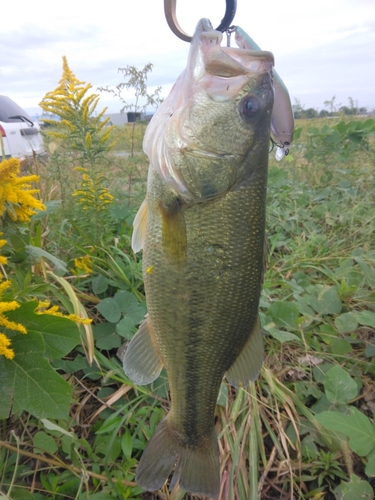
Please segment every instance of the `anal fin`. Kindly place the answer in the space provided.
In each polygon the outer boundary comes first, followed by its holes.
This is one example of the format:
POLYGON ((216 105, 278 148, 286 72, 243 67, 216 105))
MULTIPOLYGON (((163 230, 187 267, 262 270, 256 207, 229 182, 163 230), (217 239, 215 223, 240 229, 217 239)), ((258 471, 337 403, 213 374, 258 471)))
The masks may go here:
POLYGON ((254 381, 258 377, 263 361, 263 351, 264 353, 263 340, 259 317, 256 318, 255 324, 249 336, 249 339, 233 364, 226 373, 226 378, 230 384, 236 387, 247 386, 250 381, 254 381))
POLYGON ((163 367, 163 363, 156 346, 156 342, 153 337, 152 329, 147 316, 141 324, 138 330, 129 345, 124 355, 123 364, 124 372, 132 381, 138 385, 143 385, 151 383, 158 378, 163 367))

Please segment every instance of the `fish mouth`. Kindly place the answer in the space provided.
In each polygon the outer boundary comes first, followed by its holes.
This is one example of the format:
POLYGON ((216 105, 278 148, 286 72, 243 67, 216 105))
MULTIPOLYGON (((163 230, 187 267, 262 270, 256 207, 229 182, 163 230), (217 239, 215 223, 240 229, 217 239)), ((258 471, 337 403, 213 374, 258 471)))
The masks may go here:
POLYGON ((202 19, 198 24, 193 39, 195 41, 199 40, 194 56, 195 63, 203 64, 205 71, 215 76, 227 78, 258 73, 271 72, 274 65, 274 56, 270 51, 254 50, 245 48, 223 47, 221 45, 223 34, 213 29, 211 23, 206 19, 202 19))

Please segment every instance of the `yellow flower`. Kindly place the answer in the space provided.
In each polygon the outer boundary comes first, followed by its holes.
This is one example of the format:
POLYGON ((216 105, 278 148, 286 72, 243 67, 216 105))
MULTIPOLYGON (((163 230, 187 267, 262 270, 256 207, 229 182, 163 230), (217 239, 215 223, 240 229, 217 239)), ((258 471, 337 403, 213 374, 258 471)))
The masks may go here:
MULTIPOLYGON (((18 331, 24 334, 28 333, 26 329, 22 324, 11 321, 3 314, 6 312, 11 311, 16 309, 21 306, 15 301, 6 302, 0 301, 0 325, 8 329, 18 331)), ((4 282, 9 283, 10 282, 4 282)))
POLYGON ((13 359, 15 354, 14 353, 13 349, 9 349, 9 347, 11 343, 10 339, 4 334, 0 332, 0 355, 4 355, 6 359, 13 359))
MULTIPOLYGON (((7 264, 7 258, 4 256, 0 255, 0 264, 4 264, 3 265, 7 264)), ((2 248, 7 242, 8 241, 4 239, 0 239, 0 248, 2 248)), ((2 236, 4 234, 0 232, 0 236, 2 236)))
POLYGON ((82 274, 82 272, 89 274, 93 273, 92 265, 92 261, 91 256, 87 255, 82 257, 74 259, 74 264, 76 269, 72 271, 73 273, 77 275, 82 274))
MULTIPOLYGON (((0 284, 0 326, 4 327, 10 330, 14 330, 26 334, 27 332, 26 328, 22 324, 11 321, 3 314, 16 309, 21 306, 15 301, 1 301, 2 296, 4 292, 10 285, 10 281, 5 281, 0 284)), ((4 355, 8 359, 13 359, 14 355, 13 349, 10 349, 11 341, 6 335, 0 332, 0 355, 4 355)))
POLYGON ((46 208, 43 203, 34 196, 40 190, 31 188, 31 183, 39 181, 39 176, 33 175, 19 177, 20 173, 20 161, 16 158, 11 158, 7 160, 0 161, 0 217, 5 213, 14 221, 18 220, 26 222, 29 221, 31 216, 35 214, 37 210, 45 210, 46 208))
POLYGON ((80 324, 91 324, 92 320, 88 318, 82 318, 75 314, 64 315, 59 309, 58 306, 50 306, 50 303, 47 301, 42 302, 40 301, 37 308, 35 312, 38 314, 46 314, 54 316, 63 317, 80 324))

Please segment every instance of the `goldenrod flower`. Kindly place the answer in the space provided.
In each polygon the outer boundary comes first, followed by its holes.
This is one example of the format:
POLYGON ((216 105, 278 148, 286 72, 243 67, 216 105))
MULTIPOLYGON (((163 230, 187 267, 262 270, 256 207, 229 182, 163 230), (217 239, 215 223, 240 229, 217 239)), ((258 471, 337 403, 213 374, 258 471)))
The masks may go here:
POLYGON ((63 314, 56 305, 52 307, 48 301, 43 302, 39 302, 38 306, 35 312, 38 314, 46 314, 54 316, 63 317, 80 324, 91 324, 92 320, 88 318, 82 318, 75 314, 71 314, 67 315, 63 314))
POLYGON ((92 88, 92 85, 79 80, 76 77, 69 67, 66 57, 63 55, 63 74, 56 89, 46 94, 40 104, 43 110, 48 113, 58 115, 61 120, 44 120, 48 123, 54 125, 57 131, 48 131, 48 135, 68 141, 73 149, 87 153, 94 156, 102 152, 110 150, 114 144, 107 145, 110 132, 114 130, 114 126, 106 127, 110 118, 103 118, 106 108, 95 116, 93 115, 99 101, 99 95, 96 94, 86 95, 88 91, 92 88))
MULTIPOLYGON (((4 256, 0 255, 0 264, 4 265, 7 264, 7 258, 4 256)), ((4 239, 0 239, 0 248, 2 248, 7 242, 8 241, 4 239)), ((2 236, 4 234, 0 232, 0 236, 2 236)))
POLYGON ((72 196, 76 197, 83 210, 89 210, 98 213, 106 212, 108 209, 107 205, 112 203, 115 197, 109 192, 107 188, 102 186, 105 181, 104 175, 98 175, 93 179, 89 174, 87 168, 77 167, 74 169, 83 173, 82 177, 81 188, 75 191, 72 196))
MULTIPOLYGON (((21 306, 15 301, 1 301, 2 296, 4 292, 10 285, 10 281, 5 281, 2 283, 0 283, 0 326, 4 327, 10 330, 14 330, 26 334, 27 332, 26 328, 22 324, 11 321, 3 314, 16 309, 21 306)), ((0 332, 0 355, 4 355, 8 359, 13 359, 14 355, 13 349, 10 349, 11 341, 6 335, 0 332)))
POLYGON ((0 333, 0 355, 4 355, 7 359, 13 359, 15 354, 14 353, 13 349, 9 349, 11 342, 5 335, 5 334, 0 333))
POLYGON ((74 259, 74 264, 76 269, 72 271, 73 273, 77 275, 82 274, 82 272, 89 274, 93 273, 92 265, 92 261, 91 256, 87 255, 82 257, 74 259))
POLYGON ((39 181, 39 176, 33 175, 19 177, 20 173, 20 161, 16 158, 11 158, 7 160, 0 161, 0 217, 5 213, 14 221, 18 220, 24 222, 29 221, 31 216, 35 214, 37 210, 45 210, 45 205, 33 196, 40 191, 37 189, 32 189, 31 183, 39 181))
MULTIPOLYGON (((11 311, 16 309, 21 306, 15 301, 11 301, 7 302, 0 301, 0 325, 8 329, 18 331, 24 334, 28 333, 26 329, 22 324, 11 321, 3 314, 6 312, 11 311)), ((9 286, 10 282, 5 282, 9 286)))

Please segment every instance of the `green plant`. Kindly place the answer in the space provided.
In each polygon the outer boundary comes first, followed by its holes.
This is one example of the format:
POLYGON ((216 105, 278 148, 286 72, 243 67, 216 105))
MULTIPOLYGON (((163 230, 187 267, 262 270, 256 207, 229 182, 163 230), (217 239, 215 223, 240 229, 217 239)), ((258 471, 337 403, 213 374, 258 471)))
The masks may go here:
POLYGON ((153 93, 149 94, 147 90, 147 83, 148 73, 152 72, 153 64, 148 62, 141 71, 134 66, 127 66, 123 68, 119 68, 119 72, 123 73, 125 81, 120 83, 116 86, 116 90, 100 87, 99 90, 112 93, 112 94, 120 99, 123 104, 122 113, 126 110, 131 110, 134 118, 132 126, 130 156, 132 157, 134 153, 136 124, 137 116, 145 112, 149 106, 158 106, 163 101, 160 97, 161 87, 157 87, 153 93), (123 96, 123 90, 134 89, 135 103, 129 103, 123 96))
MULTIPOLYGON (((237 390, 223 382, 216 412, 223 490, 230 500, 312 499, 317 500, 350 500, 354 498, 373 498, 373 480, 375 469, 374 419, 375 401, 375 308, 375 255, 372 243, 375 237, 375 215, 373 191, 374 140, 365 119, 351 120, 340 133, 333 119, 320 120, 300 121, 300 136, 281 165, 271 158, 269 178, 267 227, 270 251, 260 308, 266 356, 260 377, 255 383, 237 390), (321 132, 323 122, 330 128, 321 134, 325 155, 313 154, 308 130, 316 127, 321 132), (357 148, 349 136, 352 130, 363 136, 357 148), (337 132, 341 138, 330 143, 324 140, 337 132)), ((38 419, 21 410, 6 421, 0 421, 0 492, 14 499, 71 498, 86 499, 141 498, 142 492, 134 482, 136 466, 142 452, 169 404, 165 373, 151 386, 137 387, 124 375, 121 364, 122 344, 132 337, 145 312, 140 259, 136 259, 130 248, 132 209, 116 202, 108 204, 108 216, 113 223, 113 238, 95 247, 57 211, 47 217, 40 214, 11 234, 7 225, 2 254, 9 259, 3 266, 12 285, 10 298, 23 306, 34 296, 61 303, 65 311, 92 317, 95 349, 89 334, 80 327, 84 340, 65 356, 44 357, 59 376, 68 381, 72 393, 69 416, 57 419, 38 419), (90 365, 89 349, 96 362, 90 365)), ((169 493, 167 483, 159 493, 147 494, 152 499, 192 499, 176 487, 169 493)), ((144 183, 144 176, 131 185, 131 194, 144 183)), ((6 314, 15 321, 17 310, 6 314)), ((130 149, 129 126, 126 139, 130 149)))
POLYGON ((317 478, 318 487, 322 486, 323 481, 328 480, 335 480, 336 478, 347 479, 347 475, 342 471, 342 465, 336 460, 337 454, 328 452, 321 451, 314 461, 314 464, 311 470, 312 475, 315 475, 317 478))
POLYGON ((96 94, 86 95, 92 86, 77 79, 69 67, 65 55, 63 61, 63 74, 58 87, 53 91, 47 93, 39 104, 46 114, 58 116, 59 120, 44 117, 43 121, 54 128, 46 132, 48 136, 60 140, 64 148, 70 152, 74 151, 79 162, 85 166, 86 161, 90 166, 101 156, 109 151, 114 146, 110 141, 110 135, 114 127, 106 127, 110 118, 102 119, 107 108, 103 109, 99 114, 95 115, 95 111, 100 97, 96 94))

